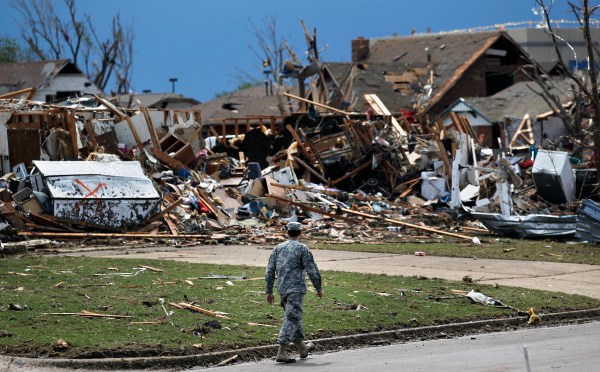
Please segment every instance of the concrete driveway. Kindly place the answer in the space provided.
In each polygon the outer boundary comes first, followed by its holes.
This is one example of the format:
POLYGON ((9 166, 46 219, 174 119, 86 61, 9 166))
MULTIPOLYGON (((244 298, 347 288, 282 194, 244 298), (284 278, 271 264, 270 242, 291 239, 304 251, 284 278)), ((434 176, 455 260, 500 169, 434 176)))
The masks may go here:
MULTIPOLYGON (((323 250, 312 250, 320 270, 410 276, 421 276, 459 281, 466 275, 481 283, 511 286, 554 291, 587 296, 600 299, 600 266, 578 264, 504 260, 459 258, 354 252, 323 250)), ((265 267, 272 247, 248 245, 224 246, 212 246, 174 247, 158 247, 134 249, 113 248, 109 249, 73 252, 66 255, 81 255, 102 257, 141 258, 182 261, 200 263, 243 265, 265 267)))

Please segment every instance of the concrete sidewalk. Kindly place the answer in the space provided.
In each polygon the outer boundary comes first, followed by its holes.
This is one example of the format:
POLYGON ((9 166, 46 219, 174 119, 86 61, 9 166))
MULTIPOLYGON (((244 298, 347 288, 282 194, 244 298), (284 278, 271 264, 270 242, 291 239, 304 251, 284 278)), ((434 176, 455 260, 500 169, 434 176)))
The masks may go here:
MULTIPOLYGON (((578 264, 488 259, 478 259, 388 254, 322 250, 313 250, 313 254, 321 270, 409 276, 421 276, 459 281, 467 275, 481 283, 503 285, 562 292, 587 296, 600 299, 600 266, 578 264)), ((144 258, 204 263, 242 265, 265 267, 273 247, 239 245, 237 246, 203 246, 179 248, 171 247, 148 248, 136 250, 113 249, 75 252, 65 254, 103 257, 144 258)))

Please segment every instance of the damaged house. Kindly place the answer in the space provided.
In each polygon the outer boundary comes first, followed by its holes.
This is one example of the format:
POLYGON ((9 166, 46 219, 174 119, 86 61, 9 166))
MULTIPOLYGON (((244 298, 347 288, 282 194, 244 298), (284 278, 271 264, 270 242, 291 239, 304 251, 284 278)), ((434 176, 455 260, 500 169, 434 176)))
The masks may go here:
MULTIPOLYGON (((489 147, 493 147, 492 143, 501 143, 503 147, 521 150, 526 149, 531 145, 537 144, 547 148, 548 139, 552 140, 569 134, 562 122, 552 111, 543 97, 538 94, 540 90, 534 82, 524 81, 515 84, 489 97, 464 97, 457 100, 440 114, 440 119, 446 128, 452 124, 450 112, 458 113, 467 119, 476 132, 485 136, 488 140, 483 143, 489 147)), ((572 100, 572 94, 569 81, 565 79, 553 79, 551 87, 565 107, 569 105, 572 100)))
POLYGON ((19 97, 23 95, 23 91, 27 91, 29 100, 49 103, 65 99, 69 97, 77 97, 86 94, 99 94, 103 93, 77 66, 68 60, 52 60, 28 62, 0 63, 0 98, 6 98, 19 97), (5 96, 7 92, 12 94, 9 96, 5 96))
MULTIPOLYGON (((327 63, 326 67, 335 81, 334 88, 341 91, 344 103, 351 110, 362 112, 367 111, 363 98, 364 94, 376 94, 392 113, 404 110, 413 110, 423 114, 433 120, 453 103, 461 97, 488 97, 520 81, 529 80, 520 71, 521 67, 532 62, 526 52, 503 31, 438 34, 425 34, 377 39, 358 38, 352 41, 352 63, 327 63)), ((331 97, 336 95, 330 90, 331 97)), ((492 137, 489 132, 486 137, 492 137)))

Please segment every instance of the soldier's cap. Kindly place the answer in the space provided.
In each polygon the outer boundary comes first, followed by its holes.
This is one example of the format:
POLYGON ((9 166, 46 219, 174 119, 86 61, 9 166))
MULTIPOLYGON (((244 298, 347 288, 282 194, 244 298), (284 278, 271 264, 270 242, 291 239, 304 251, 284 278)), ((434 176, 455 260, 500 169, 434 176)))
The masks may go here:
POLYGON ((287 231, 301 231, 302 229, 302 225, 298 222, 289 222, 286 226, 287 231))

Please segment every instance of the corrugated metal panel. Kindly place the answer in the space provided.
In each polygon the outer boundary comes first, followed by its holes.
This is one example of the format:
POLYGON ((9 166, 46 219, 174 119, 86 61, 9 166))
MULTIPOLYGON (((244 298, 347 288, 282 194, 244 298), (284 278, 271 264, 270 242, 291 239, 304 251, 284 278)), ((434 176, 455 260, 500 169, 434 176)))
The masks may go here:
POLYGON ((473 109, 469 106, 463 102, 461 101, 453 107, 451 111, 456 112, 462 113, 465 112, 471 112, 473 109))
POLYGON ((481 222, 490 230, 504 236, 520 238, 565 238, 574 236, 576 231, 577 215, 557 215, 533 214, 522 216, 511 215, 507 216, 495 213, 487 213, 468 211, 472 216, 481 222))

